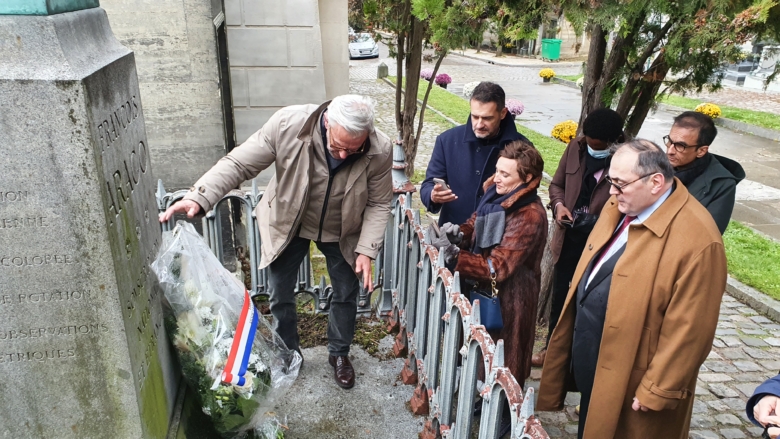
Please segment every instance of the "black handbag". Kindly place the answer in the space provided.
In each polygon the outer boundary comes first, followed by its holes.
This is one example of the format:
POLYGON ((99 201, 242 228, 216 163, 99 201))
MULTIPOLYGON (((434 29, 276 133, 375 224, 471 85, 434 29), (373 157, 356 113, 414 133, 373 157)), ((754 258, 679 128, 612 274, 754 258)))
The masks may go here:
POLYGON ((586 231, 589 233, 593 228, 599 217, 599 216, 595 214, 585 213, 580 213, 578 214, 574 214, 574 220, 569 227, 573 229, 581 230, 586 231))
POLYGON ((480 301, 480 321, 487 331, 497 331, 503 328, 503 322, 498 294, 496 287, 496 273, 491 260, 488 257, 487 261, 490 272, 491 282, 491 291, 480 290, 478 284, 475 284, 470 295, 470 301, 472 304, 476 301, 480 301))

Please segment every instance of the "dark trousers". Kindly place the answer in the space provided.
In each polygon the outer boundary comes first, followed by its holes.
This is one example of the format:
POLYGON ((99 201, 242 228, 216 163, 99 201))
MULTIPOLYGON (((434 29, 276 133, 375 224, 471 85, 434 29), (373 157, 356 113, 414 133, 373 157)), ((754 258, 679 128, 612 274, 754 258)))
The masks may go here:
POLYGON ((588 411, 591 394, 590 392, 587 393, 583 392, 581 394, 578 427, 578 439, 583 439, 584 429, 588 411))
MULTIPOLYGON (((336 356, 346 356, 349 352, 351 343, 354 337, 359 286, 358 278, 353 269, 343 256, 337 242, 331 243, 315 242, 319 250, 325 255, 328 270, 333 288, 333 294, 330 306, 327 334, 329 354, 336 356)), ((310 240, 295 236, 278 258, 268 266, 268 284, 270 299, 270 310, 274 318, 274 328, 289 349, 299 350, 299 336, 298 332, 296 302, 294 293, 299 267, 305 256, 309 252, 310 240)))
MULTIPOLYGON (((586 363, 592 363, 593 358, 581 358, 573 353, 572 358, 572 372, 577 389, 581 392, 579 416, 578 429, 578 439, 582 439, 592 393, 595 376, 595 364, 592 364, 593 367, 587 367, 586 363)), ((596 353, 596 358, 599 356, 596 353)))
POLYGON ((550 338, 559 319, 567 296, 568 290, 581 255, 584 249, 585 241, 575 241, 569 238, 570 231, 567 231, 559 258, 554 267, 552 285, 552 299, 546 345, 549 345, 550 338))

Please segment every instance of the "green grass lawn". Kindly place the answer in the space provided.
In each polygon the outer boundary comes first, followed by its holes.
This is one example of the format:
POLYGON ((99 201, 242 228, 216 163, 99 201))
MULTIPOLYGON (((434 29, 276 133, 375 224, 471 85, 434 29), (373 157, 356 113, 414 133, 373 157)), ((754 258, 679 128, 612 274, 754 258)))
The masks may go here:
POLYGON ((738 280, 780 301, 780 244, 770 240, 756 233, 749 228, 735 221, 731 221, 723 237, 727 256, 729 273, 738 280))
MULTIPOLYGON (((749 228, 732 220, 723 238, 728 260, 729 273, 738 280, 780 301, 780 245, 754 232, 749 228)), ((566 145, 558 140, 518 124, 519 131, 531 140, 540 152, 545 161, 545 171, 551 175, 554 174, 566 145)), ((434 85, 427 104, 454 120, 465 122, 469 114, 469 104, 466 100, 434 85)), ((424 97, 426 82, 421 80, 419 92, 420 100, 424 97)), ((424 171, 416 171, 415 180, 423 181, 424 171), (417 172, 422 173, 418 178, 417 172)), ((688 98, 678 98, 697 103, 686 102, 694 107, 701 101, 688 98)), ((426 111, 426 121, 433 112, 426 111)), ((667 102, 673 105, 683 106, 677 103, 667 102)), ((394 78, 389 78, 394 82, 394 78)))
MULTIPOLYGON (((770 129, 780 130, 780 115, 766 112, 750 110, 727 106, 720 106, 722 114, 721 117, 730 119, 770 129)), ((691 110, 704 101, 697 99, 673 95, 666 96, 659 101, 667 104, 691 110)))
POLYGON ((568 80, 574 82, 575 82, 584 75, 556 75, 556 78, 568 80))

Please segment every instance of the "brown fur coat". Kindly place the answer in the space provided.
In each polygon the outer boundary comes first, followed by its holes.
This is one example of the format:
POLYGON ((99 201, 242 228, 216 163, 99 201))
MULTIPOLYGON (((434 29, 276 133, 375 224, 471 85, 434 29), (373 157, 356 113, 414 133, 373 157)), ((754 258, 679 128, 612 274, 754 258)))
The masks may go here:
MULTIPOLYGON (((496 273, 504 327, 499 331, 490 334, 494 341, 504 339, 505 363, 521 386, 530 373, 531 367, 531 359, 535 335, 536 311, 539 293, 541 273, 540 265, 547 237, 548 225, 547 215, 539 199, 506 216, 504 233, 501 243, 480 255, 469 252, 475 238, 474 233, 475 213, 460 227, 464 235, 456 268, 462 278, 477 281, 481 286, 490 287, 490 280, 487 258, 491 258, 496 273)), ((539 186, 540 177, 530 183, 527 189, 521 191, 501 204, 505 209, 518 201, 521 197, 539 186)), ((492 176, 483 184, 486 189, 493 184, 492 176)))

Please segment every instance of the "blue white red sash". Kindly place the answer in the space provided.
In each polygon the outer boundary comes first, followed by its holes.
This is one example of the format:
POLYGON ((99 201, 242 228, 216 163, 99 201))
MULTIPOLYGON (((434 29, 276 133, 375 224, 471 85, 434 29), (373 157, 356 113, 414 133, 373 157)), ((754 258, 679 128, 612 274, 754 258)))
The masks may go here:
POLYGON ((231 348, 226 365, 222 374, 222 381, 226 383, 242 386, 246 385, 245 375, 247 371, 248 362, 257 327, 259 318, 257 310, 252 301, 247 291, 245 289, 245 298, 241 313, 237 325, 231 348))

